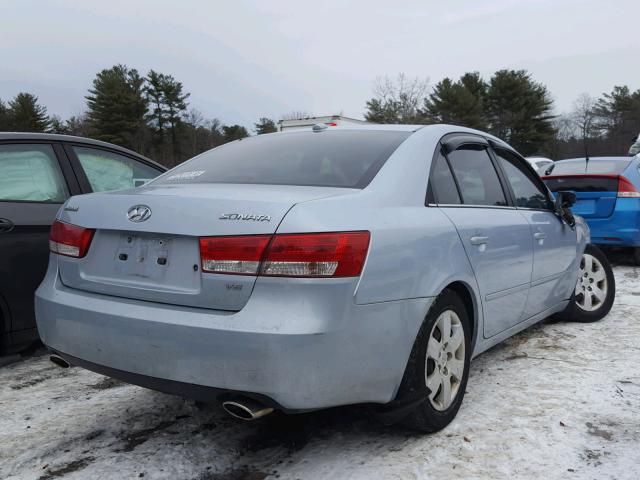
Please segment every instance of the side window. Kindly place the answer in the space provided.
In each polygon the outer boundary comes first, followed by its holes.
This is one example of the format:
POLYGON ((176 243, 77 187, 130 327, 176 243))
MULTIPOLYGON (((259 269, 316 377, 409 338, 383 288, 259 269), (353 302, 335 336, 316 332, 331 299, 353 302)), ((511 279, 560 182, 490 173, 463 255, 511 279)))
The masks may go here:
POLYGON ((52 146, 43 144, 15 144, 11 145, 3 144, 0 148, 0 201, 26 201, 48 203, 63 203, 69 196, 68 189, 52 146))
POLYGON ((159 175, 161 171, 123 155, 94 148, 88 147, 72 146, 94 192, 126 189, 140 186, 159 175))
POLYGON ((435 161, 436 162, 431 172, 430 183, 433 193, 434 201, 439 204, 460 204, 461 202, 455 182, 445 157, 441 154, 439 154, 435 161))
POLYGON ((448 158, 459 186, 462 197, 462 202, 467 205, 507 206, 506 198, 496 171, 486 149, 473 145, 462 147, 449 154, 448 158))
POLYGON ((546 192, 534 183, 527 172, 520 167, 518 159, 509 153, 503 150, 496 150, 496 155, 501 166, 505 173, 515 197, 515 202, 518 207, 541 209, 553 209, 546 192))

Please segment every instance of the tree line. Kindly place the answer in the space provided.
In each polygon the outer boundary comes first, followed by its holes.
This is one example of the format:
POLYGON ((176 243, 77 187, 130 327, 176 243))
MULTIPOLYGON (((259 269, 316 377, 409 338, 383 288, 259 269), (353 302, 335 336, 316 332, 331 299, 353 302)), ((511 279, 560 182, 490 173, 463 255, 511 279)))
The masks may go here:
MULTIPOLYGON (((428 81, 399 74, 396 78, 385 77, 375 80, 372 98, 366 102, 364 117, 368 122, 418 124, 450 123, 483 130, 505 140, 525 155, 540 155, 558 159, 586 155, 625 155, 633 138, 640 133, 640 89, 633 91, 627 86, 615 86, 612 91, 596 99, 584 93, 576 99, 570 112, 554 115, 554 102, 546 86, 536 81, 526 70, 498 70, 486 80, 477 72, 468 72, 456 79, 444 78, 430 88, 428 81)), ((85 136, 117 144, 137 151, 171 167, 197 154, 227 142, 246 137, 251 133, 246 127, 238 124, 226 125, 216 118, 207 119, 197 110, 189 106, 189 93, 185 91, 183 84, 170 75, 151 70, 144 76, 135 69, 120 64, 97 73, 86 96, 86 112, 64 120, 49 113, 33 94, 22 92, 6 103, 0 99, 0 131, 22 131, 58 133, 85 136)), ((277 131, 275 121, 265 116, 254 123, 252 130, 258 135, 277 131)), ((284 115, 282 119, 312 116, 308 112, 297 111, 284 115)))
POLYGON ((534 80, 527 70, 505 70, 496 71, 487 81, 477 72, 468 72, 456 79, 444 78, 429 89, 428 81, 399 74, 395 79, 384 77, 377 80, 374 87, 374 95, 366 104, 365 120, 376 123, 432 124, 437 123, 455 124, 489 132, 509 143, 524 155, 539 155, 559 159, 590 155, 626 155, 630 145, 640 132, 640 89, 633 91, 627 86, 615 86, 612 91, 596 99, 587 94, 582 94, 575 100, 571 112, 554 115, 554 102, 546 86, 534 80))
MULTIPOLYGON (((37 97, 30 93, 21 92, 6 104, 0 98, 0 131, 21 131, 57 133, 84 136, 116 144, 144 154, 169 167, 174 166, 191 157, 224 143, 249 136, 247 128, 239 124, 225 125, 217 118, 207 119, 197 110, 189 107, 188 100, 190 94, 185 91, 183 84, 170 75, 151 70, 144 77, 135 69, 121 64, 98 72, 86 96, 86 112, 63 121, 59 116, 48 116, 46 108, 38 103, 37 97)), ((265 117, 260 119, 252 126, 256 134, 268 133, 277 131, 275 121, 265 117)))

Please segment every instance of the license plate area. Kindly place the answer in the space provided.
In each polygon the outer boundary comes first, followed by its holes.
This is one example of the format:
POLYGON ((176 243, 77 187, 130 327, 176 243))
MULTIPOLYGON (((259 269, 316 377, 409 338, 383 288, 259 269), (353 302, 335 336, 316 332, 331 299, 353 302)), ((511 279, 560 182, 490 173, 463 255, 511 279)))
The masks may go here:
POLYGON ((116 270, 124 276, 130 276, 153 279, 162 279, 171 266, 172 256, 172 251, 175 241, 174 237, 163 235, 128 233, 121 233, 115 257, 116 270))

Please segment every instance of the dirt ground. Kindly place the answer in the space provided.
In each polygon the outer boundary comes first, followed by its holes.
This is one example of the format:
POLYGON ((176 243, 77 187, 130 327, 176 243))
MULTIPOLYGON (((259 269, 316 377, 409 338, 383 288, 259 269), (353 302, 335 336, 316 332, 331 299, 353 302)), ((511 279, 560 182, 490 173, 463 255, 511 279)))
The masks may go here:
POLYGON ((217 407, 200 410, 190 401, 128 385, 78 368, 62 369, 49 362, 46 356, 37 356, 0 368, 0 478, 31 479, 143 478, 217 480, 260 479, 411 478, 555 478, 640 479, 640 268, 621 265, 614 268, 619 291, 613 310, 605 319, 592 325, 547 321, 518 335, 478 357, 472 364, 465 400, 456 420, 444 431, 429 436, 395 427, 380 426, 360 407, 341 408, 295 416, 272 415, 259 422, 243 423, 233 420, 217 407))

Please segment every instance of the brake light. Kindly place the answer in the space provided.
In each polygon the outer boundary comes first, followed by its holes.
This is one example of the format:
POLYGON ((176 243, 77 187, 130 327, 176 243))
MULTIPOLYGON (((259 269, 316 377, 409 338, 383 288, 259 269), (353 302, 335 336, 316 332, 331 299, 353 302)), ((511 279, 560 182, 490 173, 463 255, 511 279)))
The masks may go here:
POLYGON ((206 237, 200 239, 200 249, 202 270, 206 272, 245 275, 254 275, 258 273, 261 259, 265 249, 271 239, 271 235, 252 235, 248 236, 234 236, 206 237))
POLYGON ((618 183, 618 192, 617 196, 624 198, 640 198, 640 193, 635 187, 628 179, 623 176, 619 176, 618 183))
POLYGON ((360 275, 369 245, 369 232, 345 232, 341 233, 295 234, 276 235, 269 248, 261 271, 261 275, 270 276, 315 277, 348 277, 360 275))
POLYGON ((200 239, 201 263, 204 272, 247 275, 300 277, 347 277, 360 275, 369 245, 370 232, 340 232, 336 233, 321 233, 241 236, 227 237, 206 237, 200 239))
POLYGON ((95 230, 81 227, 56 220, 52 225, 50 233, 50 242, 49 240, 50 251, 57 254, 77 258, 83 258, 87 253, 93 237, 95 230))

